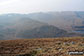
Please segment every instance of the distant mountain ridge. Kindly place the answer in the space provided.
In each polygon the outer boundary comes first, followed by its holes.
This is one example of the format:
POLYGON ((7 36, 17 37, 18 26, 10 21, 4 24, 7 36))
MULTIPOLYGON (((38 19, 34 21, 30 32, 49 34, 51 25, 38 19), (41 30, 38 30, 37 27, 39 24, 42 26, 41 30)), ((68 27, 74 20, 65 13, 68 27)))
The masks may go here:
POLYGON ((46 23, 45 22, 51 25, 53 25, 62 29, 66 30, 70 32, 72 31, 72 26, 75 25, 84 25, 84 24, 81 23, 84 21, 84 11, 65 11, 63 12, 53 12, 41 13, 43 12, 39 13, 35 13, 29 14, 29 17, 33 19, 37 19, 36 20, 46 23))
POLYGON ((0 26, 0 40, 14 39, 21 38, 40 38, 44 37, 42 38, 48 37, 52 37, 50 36, 54 37, 58 37, 58 32, 60 36, 64 36, 65 33, 68 33, 64 30, 62 30, 56 27, 48 25, 50 24, 45 23, 35 20, 32 19, 28 17, 23 15, 23 17, 21 14, 21 16, 17 14, 6 14, 8 15, 3 16, 5 15, 1 16, 0 17, 0 22, 1 20, 0 24, 1 28, 0 26))
POLYGON ((42 38, 49 37, 58 37, 73 36, 81 35, 79 34, 71 33, 72 32, 73 32, 72 26, 77 25, 84 25, 84 24, 80 22, 84 22, 84 12, 78 12, 74 11, 76 12, 48 12, 44 13, 42 12, 38 13, 24 14, 16 14, 10 13, 12 14, 6 14, 0 15, 0 37, 1 41, 3 39, 10 39, 25 38, 40 38, 44 37, 42 38), (71 34, 69 34, 70 32, 71 34))

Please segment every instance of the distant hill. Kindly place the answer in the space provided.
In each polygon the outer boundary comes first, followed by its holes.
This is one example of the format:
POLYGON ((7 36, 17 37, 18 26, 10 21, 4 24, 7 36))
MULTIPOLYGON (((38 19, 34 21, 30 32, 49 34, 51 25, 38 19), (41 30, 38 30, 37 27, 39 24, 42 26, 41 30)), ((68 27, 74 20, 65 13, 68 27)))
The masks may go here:
POLYGON ((42 13, 44 12, 37 13, 33 13, 29 14, 29 17, 33 19, 37 19, 36 20, 46 23, 45 22, 51 25, 53 25, 60 28, 61 29, 68 30, 66 31, 71 32, 73 30, 72 27, 72 26, 77 25, 84 25, 84 24, 81 23, 84 22, 84 12, 82 11, 65 11, 63 12, 50 12, 42 13))
POLYGON ((63 37, 67 35, 67 31, 60 29, 54 26, 49 25, 45 25, 45 26, 38 27, 31 30, 26 30, 22 32, 17 33, 19 34, 18 37, 22 37, 27 38, 27 37, 32 38, 41 38, 45 37, 43 38, 47 37, 45 38, 50 37, 63 37))
POLYGON ((38 38, 42 37, 40 38, 45 37, 43 38, 48 37, 57 37, 66 35, 64 34, 67 33, 65 30, 63 30, 51 25, 49 25, 46 23, 41 22, 27 17, 26 15, 24 16, 25 15, 15 14, 7 14, 5 15, 1 15, 0 18, 0 22, 1 20, 0 24, 1 22, 0 27, 1 25, 0 30, 0 37, 1 41, 3 39, 11 39, 24 38, 38 38))
POLYGON ((72 26, 77 25, 84 25, 84 12, 82 11, 76 12, 78 11, 71 12, 71 11, 69 12, 65 11, 63 12, 48 12, 44 13, 42 12, 38 13, 24 14, 16 14, 12 13, 10 14, 6 14, 0 15, 0 37, 1 41, 3 39, 10 39, 25 38, 40 38, 45 37, 43 38, 48 37, 58 37, 73 36, 82 36, 79 34, 72 33, 73 31, 72 26))

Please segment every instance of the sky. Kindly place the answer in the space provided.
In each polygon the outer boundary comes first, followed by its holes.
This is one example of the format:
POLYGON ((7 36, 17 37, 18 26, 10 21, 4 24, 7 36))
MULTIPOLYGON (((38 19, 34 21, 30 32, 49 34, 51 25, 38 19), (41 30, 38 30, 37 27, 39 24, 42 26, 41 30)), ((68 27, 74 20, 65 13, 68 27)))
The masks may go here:
POLYGON ((55 11, 84 11, 84 0, 0 0, 0 14, 11 13, 21 13, 25 14, 28 13, 41 12, 55 11))

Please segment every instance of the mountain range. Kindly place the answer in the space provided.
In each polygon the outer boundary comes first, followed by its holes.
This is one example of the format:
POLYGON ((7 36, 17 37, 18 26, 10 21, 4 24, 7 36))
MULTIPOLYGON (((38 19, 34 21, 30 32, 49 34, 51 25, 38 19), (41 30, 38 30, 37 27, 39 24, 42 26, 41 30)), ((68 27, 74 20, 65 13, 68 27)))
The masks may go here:
POLYGON ((41 12, 39 13, 35 13, 29 14, 29 17, 33 19, 35 19, 42 22, 47 23, 50 25, 53 25, 60 28, 68 31, 69 32, 71 32, 73 30, 72 27, 73 26, 80 25, 84 25, 82 22, 84 22, 84 12, 82 11, 64 11, 62 12, 49 12, 45 13, 41 12))
POLYGON ((73 31, 72 26, 77 25, 83 25, 84 23, 84 12, 82 11, 73 11, 75 12, 69 11, 66 11, 62 12, 41 12, 37 13, 23 14, 15 14, 17 13, 6 14, 0 15, 0 40, 9 39, 25 38, 43 38, 47 37, 45 38, 50 37, 58 37, 73 36, 77 36, 78 34, 73 33, 73 31))

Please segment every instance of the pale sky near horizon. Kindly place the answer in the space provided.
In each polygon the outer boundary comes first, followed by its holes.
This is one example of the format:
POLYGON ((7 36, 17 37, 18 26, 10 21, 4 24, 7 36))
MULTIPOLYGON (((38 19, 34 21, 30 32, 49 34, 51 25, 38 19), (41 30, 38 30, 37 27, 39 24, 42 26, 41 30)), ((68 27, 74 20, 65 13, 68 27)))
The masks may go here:
POLYGON ((84 0, 0 0, 0 14, 9 13, 27 13, 40 12, 54 11, 84 11, 84 0))

